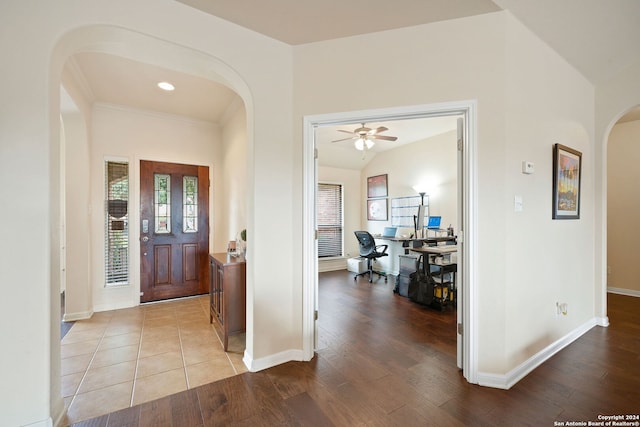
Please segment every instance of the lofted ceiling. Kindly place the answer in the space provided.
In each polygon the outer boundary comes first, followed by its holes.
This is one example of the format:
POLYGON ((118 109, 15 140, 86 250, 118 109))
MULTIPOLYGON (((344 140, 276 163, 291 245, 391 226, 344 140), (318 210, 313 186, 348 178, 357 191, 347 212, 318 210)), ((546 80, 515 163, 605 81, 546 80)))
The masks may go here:
POLYGON ((224 1, 202 0, 176 0, 205 12, 291 45, 297 45, 429 23, 498 11, 500 7, 490 0, 321 0, 242 0, 224 1))
MULTIPOLYGON (((511 0, 325 0, 225 0, 174 0, 291 45, 296 45, 494 12, 506 9, 563 57, 596 86, 610 79, 629 65, 640 62, 640 49, 636 46, 640 38, 640 0, 539 0, 533 1, 511 0)), ((76 76, 80 76, 90 102, 106 103, 183 116, 218 123, 222 121, 225 113, 240 98, 225 86, 209 80, 101 53, 81 53, 74 56, 70 62, 76 76), (160 80, 171 80, 176 86, 175 92, 161 92, 155 85, 160 80)), ((415 129, 410 129, 413 120, 402 123, 387 122, 388 134, 400 137, 395 146, 444 132, 436 119, 415 122, 415 129), (416 130, 425 134, 416 137, 416 130)), ((340 150, 347 151, 343 145, 329 143, 341 136, 336 127, 318 128, 317 142, 328 144, 327 153, 332 152, 331 157, 340 157, 340 150)), ((357 152, 349 164, 354 168, 362 164, 361 152, 357 152)), ((371 154, 393 144, 379 143, 371 154)), ((623 121, 639 117, 628 115, 623 121)), ((382 125, 374 122, 369 127, 382 125)), ((351 125, 354 129, 359 123, 351 125)))
POLYGON ((602 83, 629 65, 640 61, 640 24, 640 1, 636 0, 458 0, 325 0, 232 0, 223 1, 205 0, 175 0, 291 45, 296 45, 476 15, 503 10, 507 10, 562 56, 594 84, 602 83))

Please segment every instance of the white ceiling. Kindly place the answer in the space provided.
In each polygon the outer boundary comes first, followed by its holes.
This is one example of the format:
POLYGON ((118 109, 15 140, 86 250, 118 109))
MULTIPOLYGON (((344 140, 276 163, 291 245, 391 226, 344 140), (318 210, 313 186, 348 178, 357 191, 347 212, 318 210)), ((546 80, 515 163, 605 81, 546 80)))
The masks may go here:
MULTIPOLYGON (((175 0, 291 45, 313 42, 493 12, 507 9, 561 55, 594 84, 602 83, 629 65, 640 61, 640 0, 492 0, 322 0, 243 0, 223 1, 201 0, 175 0)), ((107 103, 189 117, 219 123, 230 106, 239 101, 238 96, 222 84, 118 57, 96 53, 75 54, 70 63, 76 76, 81 77, 90 102, 107 103), (155 85, 162 80, 168 80, 175 84, 176 90, 170 93, 160 91, 155 85)), ((455 124, 436 123, 437 119, 429 119, 424 122, 411 120, 403 123, 388 122, 383 124, 390 129, 386 134, 399 136, 398 144, 425 138, 443 132, 442 126, 455 128, 455 124), (413 123, 421 134, 415 137, 415 130, 408 129, 413 123)), ((324 159, 333 158, 354 168, 362 165, 362 152, 348 151, 341 144, 329 144, 324 159), (355 159, 346 160, 355 154, 355 159)), ((345 135, 336 131, 336 127, 318 128, 317 142, 324 143, 345 135)), ((388 145, 379 142, 372 154, 388 145)), ((368 127, 377 127, 381 123, 368 123, 368 127)), ((359 127, 355 122, 350 128, 359 127)))
POLYGON ((209 122, 218 123, 222 120, 227 109, 239 96, 226 86, 210 80, 103 53, 80 53, 73 56, 71 66, 75 67, 75 74, 83 77, 85 90, 93 102, 120 105, 142 110, 147 110, 188 117, 209 122), (175 91, 169 92, 159 89, 156 84, 162 81, 170 81, 175 87, 175 91))

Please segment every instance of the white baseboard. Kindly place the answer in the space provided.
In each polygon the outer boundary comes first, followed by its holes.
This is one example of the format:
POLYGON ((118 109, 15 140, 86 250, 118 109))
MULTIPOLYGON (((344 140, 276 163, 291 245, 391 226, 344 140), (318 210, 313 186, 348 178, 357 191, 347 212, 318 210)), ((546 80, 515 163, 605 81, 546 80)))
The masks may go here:
POLYGON ((124 300, 122 301, 117 301, 112 303, 106 304, 99 304, 94 306, 94 312, 101 312, 121 309, 130 308, 136 306, 132 304, 131 301, 124 300))
POLYGON ((253 359, 249 353, 245 350, 243 361, 244 363, 251 372, 256 372, 282 364, 291 361, 303 361, 304 359, 302 350, 288 350, 258 359, 253 359))
POLYGON ((519 381, 551 357, 576 340, 585 333, 600 323, 595 317, 587 322, 532 356, 527 360, 507 373, 505 374, 478 373, 478 384, 484 386, 503 389, 509 389, 519 381))
POLYGON ((84 311, 86 312, 66 313, 64 314, 62 320, 65 322, 70 322, 74 321, 90 319, 94 313, 94 311, 84 311))
POLYGON ((319 260, 318 265, 318 272, 323 272, 343 270, 347 270, 347 262, 346 258, 332 258, 334 259, 319 260))
POLYGON ((611 293, 623 295, 635 297, 640 297, 640 291, 636 290, 612 287, 608 287, 607 290, 608 293, 611 293))
POLYGON ((25 427, 52 427, 53 425, 53 421, 51 417, 48 418, 43 420, 41 420, 31 424, 26 425, 25 427))

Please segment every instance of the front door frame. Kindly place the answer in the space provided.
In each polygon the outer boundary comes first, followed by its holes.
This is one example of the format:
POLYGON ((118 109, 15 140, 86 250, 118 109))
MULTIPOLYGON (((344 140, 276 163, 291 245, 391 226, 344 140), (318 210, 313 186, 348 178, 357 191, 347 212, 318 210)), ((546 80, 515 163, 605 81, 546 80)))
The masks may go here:
MULTIPOLYGON (((137 238, 132 237, 137 243, 138 249, 136 253, 138 257, 137 264, 137 286, 139 296, 135 305, 144 303, 160 301, 167 298, 162 297, 155 299, 147 300, 143 295, 143 270, 142 265, 144 258, 142 248, 146 245, 141 241, 145 235, 153 241, 154 231, 149 231, 145 233, 141 226, 142 218, 142 162, 158 165, 197 168, 199 181, 199 192, 206 188, 206 194, 200 194, 199 200, 204 199, 204 205, 199 207, 199 224, 200 230, 197 234, 202 237, 206 236, 206 240, 198 242, 199 249, 206 248, 206 256, 200 256, 198 270, 198 274, 200 285, 198 292, 187 296, 193 296, 205 294, 209 284, 208 254, 210 250, 211 228, 210 222, 211 212, 211 165, 201 163, 193 163, 145 159, 136 160, 137 175, 136 184, 136 214, 137 238), (207 171, 202 175, 201 171, 207 171), (206 176, 206 182, 202 179, 206 176)), ((150 221, 149 230, 153 229, 153 221, 150 221)))
POLYGON ((358 122, 384 121, 452 115, 463 115, 465 124, 464 128, 462 186, 464 190, 462 197, 464 217, 460 219, 462 227, 458 234, 464 243, 462 247, 463 273, 461 295, 463 302, 463 322, 461 326, 463 331, 463 374, 469 383, 478 384, 477 281, 477 109, 477 100, 462 101, 328 114, 305 116, 303 124, 303 291, 303 354, 305 360, 311 360, 314 355, 316 336, 315 322, 317 311, 318 270, 315 231, 315 205, 317 180, 316 165, 315 128, 322 126, 337 125, 358 122))

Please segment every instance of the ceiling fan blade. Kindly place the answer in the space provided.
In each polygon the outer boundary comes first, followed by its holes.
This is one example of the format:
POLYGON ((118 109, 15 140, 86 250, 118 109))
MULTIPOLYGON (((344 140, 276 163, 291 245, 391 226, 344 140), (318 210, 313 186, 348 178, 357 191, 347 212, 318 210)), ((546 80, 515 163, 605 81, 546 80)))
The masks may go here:
POLYGON ((332 143, 345 141, 354 140, 359 138, 358 136, 354 136, 352 137, 341 139, 331 141, 332 143))
POLYGON ((381 126, 373 130, 373 134, 376 134, 384 132, 388 130, 388 128, 383 126, 381 126))
POLYGON ((343 130, 344 129, 339 129, 336 131, 340 132, 352 134, 354 133, 353 131, 343 130))
POLYGON ((396 141, 398 138, 394 136, 376 135, 372 135, 369 137, 370 139, 381 140, 392 141, 396 141))

